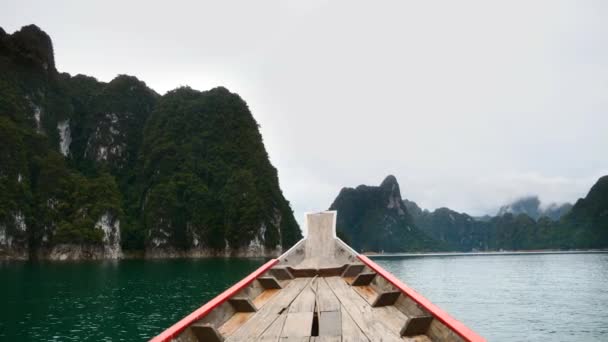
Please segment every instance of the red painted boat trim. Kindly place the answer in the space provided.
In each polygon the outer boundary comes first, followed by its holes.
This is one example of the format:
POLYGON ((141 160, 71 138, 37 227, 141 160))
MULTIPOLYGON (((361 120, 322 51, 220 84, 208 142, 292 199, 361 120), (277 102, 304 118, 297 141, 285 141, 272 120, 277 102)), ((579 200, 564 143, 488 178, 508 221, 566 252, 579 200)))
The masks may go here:
POLYGON ((437 319, 460 336, 466 341, 473 342, 485 342, 486 340, 471 330, 462 323, 450 316, 444 311, 432 303, 427 299, 408 286, 403 283, 390 273, 381 267, 366 256, 359 254, 358 258, 366 265, 388 281, 417 303, 423 307, 433 315, 437 319))
POLYGON ((160 342, 169 341, 178 335, 189 326, 189 325, 203 317, 241 290, 247 286, 257 278, 267 271, 280 261, 277 259, 272 259, 246 277, 222 293, 169 328, 157 336, 150 340, 150 342, 160 342))

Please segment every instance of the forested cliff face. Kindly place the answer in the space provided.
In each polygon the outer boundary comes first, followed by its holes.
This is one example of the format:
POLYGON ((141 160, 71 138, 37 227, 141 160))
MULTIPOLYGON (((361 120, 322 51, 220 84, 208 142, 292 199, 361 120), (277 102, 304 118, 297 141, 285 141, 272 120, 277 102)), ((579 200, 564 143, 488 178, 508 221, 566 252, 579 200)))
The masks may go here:
POLYGON ((449 245, 450 249, 456 251, 489 250, 581 249, 598 248, 608 248, 608 176, 604 176, 593 186, 586 197, 578 200, 574 206, 567 204, 550 206, 544 210, 539 210, 539 201, 533 197, 502 207, 497 216, 480 220, 463 213, 459 213, 447 208, 439 208, 432 212, 420 209, 415 202, 405 200, 404 202, 417 225, 430 236, 449 245))
POLYGON ((144 251, 149 256, 225 255, 267 255, 288 247, 302 237, 290 207, 279 187, 276 169, 269 162, 257 125, 243 99, 223 88, 203 92, 181 87, 161 97, 136 77, 121 75, 106 84, 84 75, 73 76, 56 71, 51 38, 36 26, 30 25, 10 35, 0 29, 0 258, 51 258, 55 259, 118 258, 126 251, 144 251))
MULTIPOLYGON (((522 213, 516 214, 506 211, 500 215, 481 220, 464 213, 459 213, 448 208, 440 208, 433 211, 423 210, 414 202, 406 199, 402 201, 402 208, 391 204, 393 208, 398 207, 403 216, 401 227, 409 227, 417 229, 417 235, 403 236, 399 239, 381 232, 395 229, 391 214, 386 195, 380 195, 381 191, 376 187, 360 186, 355 189, 344 188, 330 207, 339 210, 338 227, 346 240, 353 240, 355 248, 365 251, 394 251, 407 252, 424 250, 429 251, 485 251, 508 250, 567 249, 608 248, 608 176, 603 176, 591 189, 586 197, 578 200, 569 212, 562 214, 560 220, 554 220, 548 216, 541 216, 536 219, 522 213), (420 237, 423 233, 430 241, 420 237), (370 196, 370 192, 376 195, 370 196)), ((392 187, 398 189, 398 185, 394 177, 390 176, 392 187)), ((538 203, 533 204, 534 212, 538 213, 538 203)), ((554 207, 563 211, 568 205, 554 207)))
POLYGON ((371 186, 361 185, 356 188, 343 188, 329 209, 338 211, 336 226, 338 235, 344 239, 355 249, 364 252, 387 252, 414 251, 436 250, 441 248, 441 243, 432 239, 417 227, 402 201, 399 185, 394 176, 389 176, 378 186, 371 186))

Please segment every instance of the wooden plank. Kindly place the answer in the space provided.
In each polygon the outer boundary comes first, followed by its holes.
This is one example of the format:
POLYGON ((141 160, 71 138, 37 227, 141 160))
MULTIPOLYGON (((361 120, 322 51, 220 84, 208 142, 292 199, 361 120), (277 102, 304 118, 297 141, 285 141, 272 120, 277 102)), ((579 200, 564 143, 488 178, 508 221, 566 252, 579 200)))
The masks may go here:
POLYGON ((403 337, 403 340, 406 342, 433 342, 428 336, 424 335, 417 335, 419 336, 407 337, 403 337))
POLYGON ((267 276, 265 277, 260 277, 257 279, 262 285, 265 289, 281 289, 282 287, 276 278, 271 276, 267 276))
POLYGON ((308 342, 310 341, 310 337, 282 337, 280 340, 280 342, 308 342))
POLYGON ((319 313, 318 322, 319 329, 318 334, 320 336, 342 336, 342 331, 341 314, 339 310, 337 311, 325 311, 319 313))
POLYGON ((376 275, 376 273, 366 272, 365 273, 361 273, 357 275, 351 284, 353 286, 360 286, 369 285, 376 275))
POLYGON ((433 316, 422 316, 420 317, 409 317, 406 322, 400 334, 403 336, 410 337, 418 335, 424 335, 428 330, 433 319, 433 316))
POLYGON ((224 341, 222 335, 213 327, 208 324, 197 324, 195 323, 190 326, 191 331, 193 332, 196 337, 198 341, 211 342, 220 342, 224 341))
POLYGON ((305 246, 305 258, 302 262, 300 267, 305 268, 327 268, 341 266, 336 264, 335 258, 334 225, 335 213, 319 213, 317 214, 310 214, 306 215, 306 221, 308 229, 308 234, 305 246))
POLYGON ((361 264, 349 264, 342 274, 341 276, 345 278, 348 277, 355 277, 360 273, 362 272, 365 267, 365 265, 361 264))
POLYGON ((234 297, 230 299, 229 298, 229 302, 233 307, 237 313, 240 312, 254 312, 256 311, 256 307, 250 299, 245 297, 234 297))
POLYGON ((309 312, 292 312, 288 313, 282 330, 281 337, 302 337, 311 336, 313 320, 313 311, 309 312))
POLYGON ((234 315, 235 311, 233 306, 227 301, 217 307, 199 320, 194 323, 202 324, 206 323, 213 326, 218 327, 225 323, 229 319, 234 315))
POLYGON ((294 277, 286 267, 281 267, 277 266, 269 270, 269 274, 279 280, 290 280, 294 278, 294 277))
POLYGON ((279 340, 287 314, 279 315, 275 321, 270 325, 266 331, 264 331, 257 341, 264 342, 276 342, 279 340))
POLYGON ((343 339, 339 336, 316 336, 310 338, 310 342, 341 342, 342 340, 343 339))
POLYGON ((422 308, 422 307, 406 295, 402 293, 397 300, 394 305, 398 309, 407 316, 421 316, 430 315, 430 313, 422 308))
POLYGON ((277 294, 268 302, 252 317, 239 329, 226 339, 228 341, 248 341, 255 340, 263 334, 282 312, 287 312, 289 306, 293 299, 297 297, 300 292, 307 286, 310 279, 302 278, 296 278, 277 294))
POLYGON ((231 335, 235 331, 243 325, 250 317, 255 314, 252 312, 237 312, 227 321, 223 325, 219 327, 218 331, 222 336, 227 337, 231 335))
POLYGON ((253 303, 258 310, 264 306, 272 297, 280 291, 280 289, 267 289, 258 295, 253 301, 253 303))
POLYGON ((335 277, 325 278, 331 289, 355 323, 361 330, 365 336, 386 342, 395 341, 401 341, 401 337, 399 334, 400 327, 397 327, 396 331, 383 322, 384 317, 377 315, 371 306, 359 295, 340 278, 335 277))
POLYGON ((365 286, 360 286, 352 287, 352 289, 360 295, 371 306, 375 301, 378 295, 376 291, 370 286, 368 285, 363 285, 365 286))
POLYGON ((456 334, 456 333, 445 325, 439 320, 435 319, 431 323, 426 335, 433 341, 448 341, 453 342, 451 341, 458 342, 469 341, 456 334))
POLYGON ((397 291, 391 291, 387 292, 383 292, 378 294, 378 295, 372 304, 373 307, 378 307, 392 305, 394 304, 401 294, 401 292, 397 291))
POLYGON ((345 309, 342 305, 340 309, 341 313, 342 335, 342 342, 355 342, 370 341, 359 328, 345 309))
POLYGON ((382 321, 385 326, 392 332, 396 335, 400 336, 400 332, 403 326, 407 319, 407 316, 406 316, 396 308, 393 306, 385 306, 383 307, 372 308, 376 319, 382 321))
POLYGON ((340 303, 338 299, 335 295, 331 290, 324 279, 320 278, 317 282, 316 295, 317 311, 321 312, 326 311, 336 311, 340 310, 340 303))
POLYGON ((315 304, 315 300, 316 296, 311 287, 312 286, 307 286, 295 299, 291 304, 289 308, 289 313, 304 312, 314 312, 315 304))

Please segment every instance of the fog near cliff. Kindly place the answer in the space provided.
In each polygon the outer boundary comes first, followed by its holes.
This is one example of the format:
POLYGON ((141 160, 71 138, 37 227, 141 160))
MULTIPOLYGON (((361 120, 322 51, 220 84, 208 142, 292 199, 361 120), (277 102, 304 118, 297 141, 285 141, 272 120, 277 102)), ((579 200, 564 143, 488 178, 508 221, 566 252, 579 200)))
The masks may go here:
POLYGON ((499 206, 523 195, 538 194, 543 202, 573 201, 584 195, 600 175, 608 174, 608 26, 608 1, 491 1, 395 2, 309 1, 227 2, 211 4, 196 2, 165 3, 108 1, 99 2, 3 1, 0 23, 8 33, 33 22, 53 37, 58 70, 89 74, 107 82, 119 73, 133 74, 161 93, 184 84, 203 90, 222 84, 245 98, 260 126, 272 162, 279 171, 281 186, 301 222, 303 212, 326 209, 343 186, 378 185, 389 172, 397 176, 404 196, 429 209, 444 206, 475 215, 494 214, 499 206))

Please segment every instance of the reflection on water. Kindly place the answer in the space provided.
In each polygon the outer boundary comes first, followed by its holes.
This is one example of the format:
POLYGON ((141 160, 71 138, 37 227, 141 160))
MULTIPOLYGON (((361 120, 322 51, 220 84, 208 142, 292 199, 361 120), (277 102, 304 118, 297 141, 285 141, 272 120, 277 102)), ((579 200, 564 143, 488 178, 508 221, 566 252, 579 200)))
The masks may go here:
POLYGON ((608 254, 559 254, 553 255, 471 256, 421 257, 375 260, 382 266, 452 315, 491 341, 608 341, 608 254))

